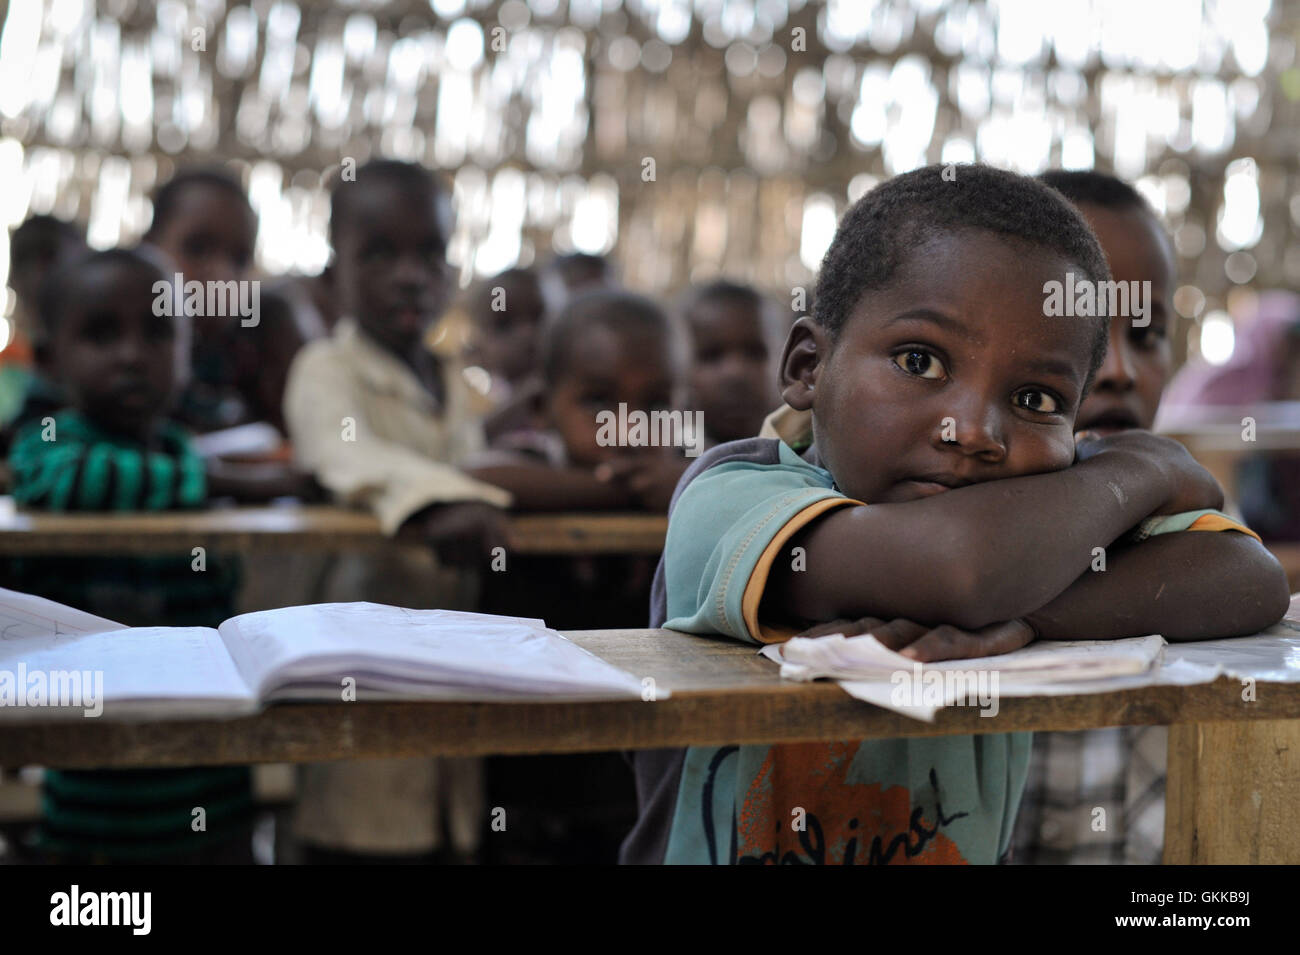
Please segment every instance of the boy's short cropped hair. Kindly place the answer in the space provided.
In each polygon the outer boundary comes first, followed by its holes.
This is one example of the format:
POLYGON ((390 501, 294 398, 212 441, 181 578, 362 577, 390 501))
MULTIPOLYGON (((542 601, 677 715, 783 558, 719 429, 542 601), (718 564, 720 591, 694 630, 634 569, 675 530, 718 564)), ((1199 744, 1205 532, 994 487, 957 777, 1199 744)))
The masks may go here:
POLYGON ((764 335, 773 337, 778 352, 793 319, 789 312, 784 312, 779 305, 754 286, 724 278, 719 278, 691 287, 682 298, 679 310, 681 316, 689 321, 697 308, 707 303, 721 303, 754 309, 758 313, 764 335))
POLYGON ((1148 202, 1133 186, 1113 175, 1095 170, 1073 170, 1053 169, 1040 174, 1037 178, 1058 191, 1074 204, 1083 203, 1109 209, 1123 209, 1138 208, 1155 216, 1154 211, 1148 202))
POLYGON ((11 231, 10 238, 10 271, 15 271, 26 266, 29 261, 44 251, 44 246, 62 241, 84 244, 85 240, 84 232, 72 223, 47 214, 36 214, 29 217, 11 231))
POLYGON ((561 378, 566 370, 575 340, 584 333, 595 327, 605 327, 617 332, 636 331, 648 333, 661 338, 668 348, 675 368, 682 368, 681 337, 671 316, 654 301, 644 296, 621 290, 600 289, 581 294, 569 302, 546 328, 542 346, 542 373, 546 384, 553 384, 561 378))
POLYGON ((517 280, 531 283, 540 290, 540 281, 536 272, 529 268, 516 266, 507 269, 474 283, 465 295, 464 302, 470 317, 476 320, 488 316, 494 311, 493 304, 497 296, 497 289, 517 280))
MULTIPOLYGON (((68 296, 77 286, 77 276, 83 271, 106 265, 120 265, 151 273, 157 281, 170 281, 156 262, 134 249, 115 248, 106 250, 87 252, 51 271, 41 284, 38 302, 38 313, 47 337, 52 339, 57 328, 68 296)), ((168 294, 174 294, 170 288, 168 294)))
MULTIPOLYGON (((936 164, 895 176, 869 191, 845 213, 821 265, 814 298, 813 319, 836 338, 864 293, 885 287, 901 264, 921 245, 939 235, 959 229, 986 230, 1059 253, 1084 270, 1093 282, 1111 280, 1105 255, 1086 221, 1060 194, 1046 184, 1015 173, 980 164, 958 165, 945 177, 946 165, 936 164)), ((1104 360, 1107 343, 1107 324, 1099 321, 1091 367, 1094 371, 1104 360)))
POLYGON ((693 308, 704 302, 721 301, 760 308, 763 304, 763 296, 758 290, 751 286, 725 279, 716 279, 690 289, 687 295, 682 309, 683 313, 689 315, 693 308))
MULTIPOLYGON (((354 194, 367 184, 387 182, 399 187, 414 190, 425 190, 435 197, 445 197, 446 191, 438 177, 428 169, 418 164, 394 159, 373 159, 356 168, 354 178, 344 178, 341 174, 330 190, 330 215, 328 229, 330 244, 334 245, 341 226, 346 221, 354 194)), ((446 229, 445 239, 450 239, 450 221, 443 224, 446 229)), ((450 206, 447 211, 450 220, 450 206)))
POLYGON ((204 186, 225 192, 251 211, 251 204, 238 178, 224 167, 215 165, 205 165, 182 169, 160 187, 153 196, 151 222, 143 237, 147 240, 154 240, 175 212, 182 194, 191 186, 204 186))

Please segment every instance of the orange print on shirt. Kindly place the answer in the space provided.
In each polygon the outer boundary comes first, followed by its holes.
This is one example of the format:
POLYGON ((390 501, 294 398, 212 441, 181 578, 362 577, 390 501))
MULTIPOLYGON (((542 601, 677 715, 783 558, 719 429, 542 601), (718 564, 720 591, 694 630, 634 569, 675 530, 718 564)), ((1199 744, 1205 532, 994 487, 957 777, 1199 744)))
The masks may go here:
POLYGON ((943 814, 936 771, 929 771, 934 792, 937 820, 925 819, 920 806, 913 808, 910 791, 904 786, 883 787, 880 783, 854 784, 846 781, 847 771, 860 743, 854 742, 772 745, 737 812, 737 848, 738 862, 768 864, 968 864, 954 841, 939 830, 968 813, 943 814), (803 809, 803 831, 794 830, 795 808, 803 809))

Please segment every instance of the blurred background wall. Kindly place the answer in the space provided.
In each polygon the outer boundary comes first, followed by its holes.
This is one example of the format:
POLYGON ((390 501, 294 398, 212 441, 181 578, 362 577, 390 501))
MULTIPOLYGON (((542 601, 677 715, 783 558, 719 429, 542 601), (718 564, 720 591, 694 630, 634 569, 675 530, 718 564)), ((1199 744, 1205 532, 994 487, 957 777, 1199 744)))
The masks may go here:
MULTIPOLYGON (((1133 180, 1169 222, 1179 255, 1178 312, 1190 319, 1174 350, 1225 361, 1232 349, 1231 299, 1257 287, 1300 286, 1300 0, 827 0, 188 0, 0 0, 0 216, 9 228, 36 211, 80 220, 97 248, 134 241, 148 224, 150 191, 184 163, 224 161, 242 173, 260 217, 257 262, 266 273, 316 272, 327 262, 325 177, 343 164, 383 153, 438 167, 454 184, 459 220, 450 254, 463 282, 560 251, 611 252, 627 285, 659 295, 720 273, 752 281, 783 297, 809 283, 844 207, 881 178, 930 162, 985 161, 1032 173, 1051 166, 1107 168, 1133 180)), ((13 294, 6 289, 2 316, 12 314, 13 294)))

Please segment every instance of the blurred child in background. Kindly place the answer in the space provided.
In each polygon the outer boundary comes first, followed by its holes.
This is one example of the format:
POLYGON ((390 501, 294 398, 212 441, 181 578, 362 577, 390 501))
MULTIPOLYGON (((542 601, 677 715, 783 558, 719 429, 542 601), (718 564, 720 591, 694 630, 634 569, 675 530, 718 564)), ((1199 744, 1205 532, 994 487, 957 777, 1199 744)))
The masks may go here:
POLYGON ((766 416, 781 403, 776 387, 777 374, 776 361, 788 330, 782 327, 773 302, 767 302, 759 291, 749 286, 721 280, 692 289, 682 311, 691 334, 693 359, 690 375, 691 407, 703 411, 708 446, 756 436, 766 416))
MULTIPOLYGON (((512 502, 510 493, 466 475, 456 464, 485 446, 480 423, 470 412, 469 395, 461 369, 426 348, 426 332, 447 306, 452 280, 444 254, 452 230, 448 194, 428 171, 413 164, 379 159, 358 167, 354 181, 338 181, 332 190, 329 232, 333 258, 329 271, 341 315, 329 338, 306 345, 292 363, 285 395, 284 415, 298 459, 337 500, 375 513, 384 532, 427 542, 430 550, 395 549, 381 554, 341 558, 326 588, 329 600, 367 600, 407 607, 476 608, 473 571, 486 569, 492 548, 505 544, 503 508, 512 502)), ((485 813, 479 760, 387 759, 303 766, 294 830, 307 847, 307 862, 427 862, 444 847, 441 807, 447 808, 451 846, 462 858, 475 853, 485 813)))
MULTIPOLYGON (((201 433, 257 421, 267 421, 282 429, 281 401, 290 360, 306 339, 285 303, 270 295, 257 315, 193 314, 189 328, 191 376, 183 385, 177 413, 183 423, 201 433)), ((143 238, 148 247, 162 254, 164 267, 182 275, 184 282, 199 282, 206 289, 254 281, 253 258, 258 222, 239 180, 220 167, 194 167, 181 171, 156 192, 152 220, 143 238)))
POLYGON ((521 268, 512 268, 481 282, 472 289, 465 302, 470 324, 469 362, 487 373, 485 396, 489 409, 483 425, 487 439, 490 443, 512 431, 534 427, 542 388, 539 378, 539 346, 546 310, 541 284, 535 272, 521 268))
MULTIPOLYGON (((539 428, 506 436, 493 451, 474 457, 469 470, 482 479, 510 487, 520 510, 648 510, 665 513, 673 488, 688 462, 680 447, 620 446, 613 428, 602 432, 601 421, 624 407, 627 413, 670 412, 681 389, 680 344, 668 315, 650 300, 627 292, 599 291, 580 296, 564 309, 548 329, 542 347, 543 392, 539 402, 539 428)), ((572 561, 519 557, 506 574, 490 574, 485 582, 484 605, 488 610, 511 614, 538 613, 538 604, 553 605, 556 593, 565 593, 565 600, 546 616, 549 625, 566 629, 638 626, 643 620, 653 563, 636 557, 579 558, 572 561)))
MULTIPOLYGON (((1133 726, 1070 732, 1035 733, 1028 778, 1013 836, 1013 863, 1160 863, 1163 844, 1167 727, 1133 726), (1094 830, 1094 810, 1105 809, 1106 828, 1094 830)), ((1173 247, 1154 211, 1132 187, 1111 175, 1093 171, 1049 171, 1038 178, 1063 194, 1082 214, 1098 238, 1116 282, 1151 282, 1148 324, 1136 324, 1130 314, 1111 317, 1107 353, 1075 420, 1076 432, 1103 436, 1134 428, 1151 430, 1172 367, 1170 329, 1176 317, 1171 305, 1176 276, 1173 247)))
POLYGON ((481 478, 511 488, 518 510, 644 509, 664 512, 677 479, 688 464, 680 447, 620 445, 614 432, 601 428, 601 413, 617 414, 621 405, 629 412, 651 413, 676 411, 682 375, 681 340, 669 316, 649 299, 625 291, 603 290, 580 295, 561 311, 544 335, 541 357, 542 390, 538 402, 538 428, 502 436, 493 452, 476 456, 470 471, 481 478))
MULTIPOLYGON (((94 254, 54 272, 43 286, 40 311, 49 346, 50 367, 68 397, 69 408, 26 425, 17 435, 10 456, 16 502, 22 507, 54 511, 161 511, 202 507, 211 495, 256 502, 296 491, 276 473, 201 460, 194 452, 184 431, 164 417, 173 396, 177 366, 175 321, 170 310, 158 309, 159 283, 169 279, 149 260, 133 252, 116 250, 94 254)), ((39 847, 54 858, 67 861, 251 861, 249 776, 245 767, 47 773, 39 847), (195 805, 206 810, 206 831, 191 829, 195 805)), ((207 553, 202 568, 187 553, 142 557, 54 557, 13 560, 10 586, 134 626, 216 626, 233 613, 239 565, 207 553)))
POLYGON ((587 253, 574 252, 556 256, 541 272, 542 287, 550 310, 557 311, 579 294, 604 288, 616 288, 620 285, 613 266, 608 257, 587 253))
MULTIPOLYGON (((597 416, 625 405, 629 411, 665 411, 678 406, 682 367, 679 337, 669 316, 650 300, 625 292, 596 290, 575 298, 556 318, 543 338, 541 361, 544 389, 540 404, 541 427, 530 434, 515 432, 513 452, 490 454, 495 464, 473 469, 482 477, 512 485, 517 505, 567 510, 642 509, 664 512, 673 489, 688 461, 679 448, 635 448, 603 443, 597 416)), ((565 756, 503 757, 488 760, 488 793, 491 805, 504 807, 511 822, 508 833, 494 833, 488 844, 494 862, 605 863, 615 861, 620 838, 635 820, 635 794, 622 757, 612 752, 565 756)), ((500 572, 485 575, 482 606, 489 612, 543 617, 549 626, 560 630, 643 626, 655 561, 649 556, 595 555, 568 558, 512 556, 500 572)))
POLYGON ((39 315, 39 291, 47 275, 69 261, 85 254, 87 249, 84 237, 78 227, 49 215, 33 215, 16 228, 10 236, 9 283, 16 297, 11 341, 3 352, 0 418, 5 430, 0 434, 0 451, 7 449, 14 432, 28 421, 37 420, 62 408, 65 403, 64 395, 50 375, 48 338, 39 315))

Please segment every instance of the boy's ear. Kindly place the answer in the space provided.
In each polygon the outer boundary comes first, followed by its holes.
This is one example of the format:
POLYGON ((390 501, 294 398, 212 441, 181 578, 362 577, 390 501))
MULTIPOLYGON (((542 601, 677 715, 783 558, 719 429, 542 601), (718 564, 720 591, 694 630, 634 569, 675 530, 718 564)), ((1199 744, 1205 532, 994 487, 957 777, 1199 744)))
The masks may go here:
POLYGON ((790 330, 780 361, 780 381, 782 397, 786 404, 798 410, 812 409, 814 388, 822 365, 829 353, 829 338, 824 328, 807 315, 797 320, 790 330))

